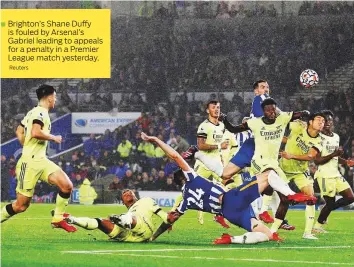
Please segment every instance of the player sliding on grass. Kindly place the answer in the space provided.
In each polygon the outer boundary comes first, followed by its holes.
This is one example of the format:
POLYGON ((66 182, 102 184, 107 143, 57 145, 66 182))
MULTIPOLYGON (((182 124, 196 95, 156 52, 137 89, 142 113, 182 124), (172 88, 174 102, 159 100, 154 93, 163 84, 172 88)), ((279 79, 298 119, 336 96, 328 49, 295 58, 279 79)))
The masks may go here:
POLYGON ((155 230, 153 222, 153 217, 157 216, 161 218, 165 224, 173 223, 177 218, 177 213, 166 213, 150 198, 145 198, 137 199, 133 191, 127 189, 122 192, 122 199, 123 203, 128 209, 128 213, 117 215, 111 215, 108 219, 81 217, 76 217, 66 214, 66 220, 69 224, 73 224, 81 227, 87 230, 93 230, 98 229, 108 235, 111 239, 122 242, 145 242, 150 240, 155 230))
MULTIPOLYGON (((215 244, 245 243, 248 244, 269 241, 269 240, 282 241, 276 233, 272 234, 269 228, 264 225, 261 221, 257 220, 250 205, 252 201, 259 197, 262 192, 270 185, 276 190, 287 196, 288 200, 302 202, 315 199, 314 197, 309 197, 301 193, 295 194, 289 187, 273 170, 267 171, 252 177, 249 175, 245 177, 245 181, 241 186, 226 192, 224 187, 220 184, 216 184, 201 177, 191 168, 178 152, 156 137, 147 135, 143 132, 141 136, 144 141, 155 142, 166 154, 170 158, 176 161, 181 169, 174 174, 175 182, 183 185, 183 199, 177 208, 177 212, 172 214, 171 219, 178 219, 187 209, 197 210, 222 215, 232 223, 250 232, 238 237, 232 237, 226 234, 214 241, 215 244)), ((154 239, 167 230, 168 225, 162 225, 156 232, 152 239, 154 239)))

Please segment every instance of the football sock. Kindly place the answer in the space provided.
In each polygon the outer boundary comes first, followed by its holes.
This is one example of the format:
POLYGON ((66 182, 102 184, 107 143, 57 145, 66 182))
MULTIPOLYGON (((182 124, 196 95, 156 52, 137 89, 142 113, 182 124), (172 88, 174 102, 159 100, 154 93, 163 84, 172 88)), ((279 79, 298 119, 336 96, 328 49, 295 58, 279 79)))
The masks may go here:
POLYGON ((74 224, 88 230, 92 230, 97 229, 99 225, 98 224, 97 220, 95 219, 90 218, 86 217, 73 217, 71 216, 70 218, 73 224, 74 224))
POLYGON ((313 227, 315 214, 315 205, 306 205, 305 216, 305 218, 306 220, 304 233, 312 234, 311 233, 313 227))
POLYGON ((268 211, 269 204, 271 201, 273 196, 263 195, 262 198, 262 206, 260 212, 261 213, 266 212, 264 211, 268 211))
POLYGON ((272 210, 273 215, 274 217, 276 213, 280 203, 280 199, 277 193, 273 193, 273 196, 270 202, 270 206, 272 210))
POLYGON ((267 235, 261 232, 248 232, 240 236, 235 236, 231 237, 231 243, 242 244, 252 244, 269 241, 269 239, 267 235))
POLYGON ((1 223, 7 220, 11 217, 16 214, 14 210, 13 209, 12 205, 11 203, 6 205, 2 208, 1 213, 1 223))
POLYGON ((276 218, 274 218, 274 222, 271 227, 271 232, 273 233, 277 232, 283 221, 283 220, 276 218))
POLYGON ((195 158, 201 161, 208 169, 212 171, 220 177, 222 176, 223 170, 223 166, 221 161, 216 161, 218 160, 213 159, 199 151, 195 153, 195 158))
POLYGON ((269 173, 268 178, 269 185, 276 191, 280 192, 281 193, 286 196, 295 194, 295 192, 291 190, 289 186, 275 171, 271 170, 269 173))
POLYGON ((60 191, 57 195, 56 202, 56 206, 52 222, 58 222, 62 220, 63 220, 63 215, 68 204, 70 196, 71 193, 64 193, 60 191))

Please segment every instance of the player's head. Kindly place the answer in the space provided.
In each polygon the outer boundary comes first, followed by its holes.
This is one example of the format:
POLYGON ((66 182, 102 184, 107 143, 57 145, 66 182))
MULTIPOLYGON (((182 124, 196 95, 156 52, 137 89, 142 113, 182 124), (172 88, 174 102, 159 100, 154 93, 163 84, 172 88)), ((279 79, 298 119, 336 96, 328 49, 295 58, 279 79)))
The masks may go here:
POLYGON ((183 169, 179 169, 174 172, 174 183, 179 186, 181 186, 185 183, 186 179, 182 170, 183 169))
POLYGON ((264 100, 261 105, 265 117, 271 120, 275 120, 276 116, 276 105, 277 105, 276 101, 272 98, 268 98, 264 100))
POLYGON ((267 81, 265 80, 259 80, 255 82, 254 83, 253 85, 254 93, 256 96, 266 94, 264 93, 269 94, 269 85, 267 81))
POLYGON ((137 197, 136 197, 134 192, 133 191, 129 189, 124 189, 126 190, 123 190, 121 198, 124 205, 129 208, 131 206, 137 201, 137 197))
POLYGON ((322 110, 321 112, 325 117, 325 122, 323 130, 327 132, 332 132, 333 130, 333 119, 334 115, 332 111, 330 110, 322 110))
POLYGON ((216 100, 211 100, 207 103, 206 107, 206 111, 209 115, 210 117, 214 118, 218 118, 220 114, 220 102, 216 100))
POLYGON ((310 127, 315 130, 319 132, 322 131, 323 128, 325 123, 325 115, 321 112, 317 112, 310 114, 308 122, 308 127, 310 127))
POLYGON ((39 101, 41 101, 46 100, 48 103, 50 108, 54 108, 56 100, 56 89, 52 86, 45 84, 44 84, 40 86, 39 87, 36 91, 37 97, 39 101))

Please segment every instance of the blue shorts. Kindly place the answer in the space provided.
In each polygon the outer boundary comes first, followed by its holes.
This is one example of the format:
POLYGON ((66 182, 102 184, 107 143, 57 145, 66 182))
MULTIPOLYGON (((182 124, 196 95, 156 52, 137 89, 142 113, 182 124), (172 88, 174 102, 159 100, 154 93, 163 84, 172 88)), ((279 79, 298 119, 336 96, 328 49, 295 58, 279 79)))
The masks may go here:
POLYGON ((251 218, 256 218, 255 214, 250 204, 256 199, 260 196, 258 189, 257 179, 254 175, 251 180, 244 183, 240 186, 229 191, 225 193, 223 197, 222 208, 222 213, 223 217, 233 224, 238 226, 250 232, 252 231, 251 226, 251 218))
POLYGON ((242 169, 246 167, 250 167, 251 165, 251 161, 254 154, 255 149, 255 145, 254 138, 248 138, 242 145, 239 151, 234 155, 230 161, 231 162, 242 169))

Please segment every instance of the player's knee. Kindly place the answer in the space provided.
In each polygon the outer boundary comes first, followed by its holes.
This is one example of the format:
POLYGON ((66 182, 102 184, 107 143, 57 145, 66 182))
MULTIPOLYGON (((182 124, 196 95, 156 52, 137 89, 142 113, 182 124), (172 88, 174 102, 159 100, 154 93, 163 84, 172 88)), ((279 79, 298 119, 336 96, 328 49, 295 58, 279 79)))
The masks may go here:
POLYGON ((223 180, 229 180, 232 176, 232 174, 231 173, 224 170, 221 177, 223 180))
POLYGON ((73 189, 73 185, 71 181, 68 181, 68 182, 61 186, 60 189, 63 193, 71 193, 73 189))

